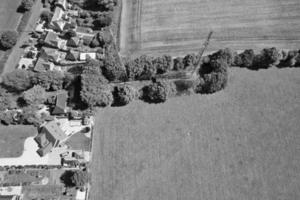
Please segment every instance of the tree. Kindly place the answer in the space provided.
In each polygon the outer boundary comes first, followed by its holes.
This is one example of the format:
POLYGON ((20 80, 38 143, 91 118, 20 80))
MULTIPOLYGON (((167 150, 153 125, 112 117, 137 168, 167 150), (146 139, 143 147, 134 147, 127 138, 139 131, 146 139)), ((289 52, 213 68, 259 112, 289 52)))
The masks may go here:
POLYGON ((117 0, 97 0, 97 4, 100 6, 101 6, 102 9, 107 10, 113 10, 114 6, 118 5, 117 4, 117 0))
POLYGON ((3 48, 8 49, 12 48, 17 42, 18 37, 18 33, 15 31, 6 31, 2 33, 0 40, 0 44, 3 48))
POLYGON ((104 27, 110 26, 112 22, 112 16, 109 14, 104 14, 100 15, 97 19, 94 20, 93 24, 95 29, 98 30, 99 30, 104 27))
POLYGON ((155 58, 153 62, 154 66, 155 67, 158 74, 163 74, 170 70, 171 69, 172 61, 172 57, 167 55, 162 55, 164 56, 155 58))
POLYGON ((29 105, 29 106, 22 108, 22 112, 23 111, 21 115, 21 123, 29 125, 33 125, 37 127, 39 127, 44 121, 45 120, 41 119, 37 113, 38 109, 38 106, 36 105, 29 105))
POLYGON ((59 90, 63 88, 64 80, 64 75, 62 72, 58 71, 49 71, 45 72, 41 72, 37 73, 36 74, 32 79, 34 84, 37 84, 43 87, 48 91, 54 91, 59 90))
POLYGON ((88 181, 88 175, 87 171, 83 171, 79 170, 73 171, 67 170, 69 171, 65 171, 65 172, 60 178, 67 187, 84 187, 88 181))
POLYGON ((175 58, 173 62, 174 62, 174 64, 173 69, 179 71, 184 69, 185 67, 184 68, 183 58, 179 57, 175 58))
POLYGON ((281 60, 279 65, 277 66, 281 68, 284 67, 294 67, 300 64, 300 56, 299 51, 295 50, 290 50, 292 51, 288 51, 285 56, 283 54, 283 59, 281 60))
POLYGON ((147 102, 152 103, 161 103, 166 101, 168 97, 176 91, 177 90, 173 88, 176 86, 172 85, 172 86, 167 82, 160 81, 158 82, 154 82, 149 85, 145 86, 142 90, 143 96, 142 94, 142 99, 147 102))
POLYGON ((243 52, 244 53, 239 54, 239 55, 241 62, 239 66, 242 67, 249 68, 250 66, 250 69, 253 65, 253 63, 255 55, 253 50, 252 49, 248 49, 243 52))
POLYGON ((257 66, 257 68, 267 68, 271 66, 271 65, 275 65, 279 64, 280 56, 281 56, 278 50, 274 47, 270 48, 265 48, 262 50, 260 59, 259 64, 261 66, 257 66))
POLYGON ((32 7, 34 3, 34 0, 22 0, 19 8, 20 9, 23 11, 29 11, 32 7))
POLYGON ((47 98, 46 96, 46 92, 44 88, 41 86, 37 85, 32 88, 24 92, 22 97, 27 104, 28 105, 37 105, 45 102, 47 98))
POLYGON ((53 16, 53 14, 49 11, 46 10, 42 12, 40 16, 41 20, 45 21, 46 23, 50 23, 53 16))
POLYGON ((231 49, 227 48, 223 49, 221 49, 218 51, 209 56, 209 59, 212 60, 220 60, 220 59, 224 60, 227 64, 229 66, 231 66, 234 62, 234 54, 231 49))
POLYGON ((3 77, 2 81, 3 85, 9 89, 14 91, 15 92, 22 92, 32 87, 33 86, 32 81, 34 74, 33 72, 25 70, 15 70, 9 73, 6 73, 3 77))
POLYGON ((0 89, 0 111, 3 111, 7 109, 12 109, 17 107, 16 102, 13 97, 11 93, 8 93, 5 89, 1 88, 0 89))
POLYGON ((69 30, 65 33, 65 37, 69 39, 73 37, 76 37, 77 33, 76 35, 76 31, 75 31, 71 29, 69 30))
POLYGON ((119 63, 117 59, 110 55, 108 55, 105 60, 104 63, 104 65, 102 69, 103 71, 103 75, 110 81, 125 81, 126 79, 126 71, 124 67, 119 63))
POLYGON ((125 63, 125 65, 127 77, 130 81, 137 80, 140 78, 143 72, 143 68, 141 67, 140 66, 139 60, 138 58, 134 60, 127 60, 125 63))
POLYGON ((184 68, 185 68, 189 67, 194 66, 195 62, 196 62, 197 56, 194 54, 188 54, 183 58, 183 62, 184 68))
POLYGON ((128 85, 118 85, 114 87, 113 95, 114 97, 114 105, 121 106, 127 105, 128 104, 132 101, 133 101, 136 96, 136 92, 133 87, 132 87, 128 85))

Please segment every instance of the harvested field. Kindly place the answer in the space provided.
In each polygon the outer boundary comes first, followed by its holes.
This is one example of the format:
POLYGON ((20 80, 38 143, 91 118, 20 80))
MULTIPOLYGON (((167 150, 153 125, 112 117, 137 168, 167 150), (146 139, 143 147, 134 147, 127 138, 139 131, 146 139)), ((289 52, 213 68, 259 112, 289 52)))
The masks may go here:
POLYGON ((219 199, 230 200, 253 199, 276 200, 282 199, 293 200, 300 199, 299 189, 300 185, 300 122, 300 69, 273 69, 254 71, 230 68, 230 74, 229 85, 225 90, 212 95, 196 95, 170 99, 167 103, 157 105, 135 102, 125 107, 102 109, 97 117, 94 135, 92 171, 92 189, 91 193, 92 200, 148 200, 152 199, 167 200, 181 199, 194 200, 204 200, 219 199))
POLYGON ((221 48, 229 47, 238 50, 249 48, 259 50, 264 47, 276 47, 286 49, 298 49, 300 45, 300 0, 232 0, 228 1, 220 0, 153 0, 149 1, 143 0, 133 0, 131 1, 124 1, 121 31, 121 52, 123 55, 144 53, 157 55, 158 54, 166 53, 174 55, 180 55, 197 51, 207 36, 209 31, 213 29, 214 33, 208 50, 217 50, 221 48))
POLYGON ((17 157, 21 156, 23 152, 24 146, 24 141, 29 137, 34 136, 38 133, 35 127, 31 126, 16 125, 6 126, 0 125, 0 158, 17 157))

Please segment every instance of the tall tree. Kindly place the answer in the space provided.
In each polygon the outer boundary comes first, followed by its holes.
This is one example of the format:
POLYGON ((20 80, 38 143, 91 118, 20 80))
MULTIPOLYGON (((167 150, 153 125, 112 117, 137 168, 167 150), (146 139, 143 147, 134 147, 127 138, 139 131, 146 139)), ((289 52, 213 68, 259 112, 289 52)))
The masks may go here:
POLYGON ((15 92, 21 92, 26 90, 32 87, 33 86, 32 79, 34 75, 34 73, 30 71, 24 70, 14 70, 13 72, 7 73, 3 76, 2 82, 4 86, 5 86, 9 89, 14 91, 15 92))

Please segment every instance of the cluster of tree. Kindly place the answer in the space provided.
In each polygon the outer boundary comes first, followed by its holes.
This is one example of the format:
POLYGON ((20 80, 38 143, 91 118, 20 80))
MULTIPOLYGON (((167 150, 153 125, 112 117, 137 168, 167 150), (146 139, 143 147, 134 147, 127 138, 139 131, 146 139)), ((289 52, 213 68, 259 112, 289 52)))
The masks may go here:
POLYGON ((86 171, 79 170, 73 171, 67 170, 69 171, 65 171, 60 178, 64 184, 68 187, 73 187, 80 188, 84 187, 87 183, 89 179, 88 172, 86 171))
POLYGON ((69 73, 65 73, 58 71, 52 71, 38 72, 36 73, 31 71, 25 70, 15 70, 11 72, 4 75, 2 81, 2 85, 9 90, 9 91, 18 93, 21 92, 25 91, 31 88, 35 85, 39 85, 43 87, 47 91, 54 91, 59 90, 65 88, 69 85, 72 80, 73 77, 68 74, 69 73))
POLYGON ((29 11, 32 7, 34 3, 34 0, 22 0, 20 5, 18 9, 19 11, 24 12, 29 11))
POLYGON ((17 107, 16 101, 11 93, 7 92, 7 90, 4 90, 6 89, 0 87, 0 112, 3 111, 5 111, 7 109, 13 109, 17 107))
POLYGON ((138 97, 138 93, 135 89, 135 88, 127 84, 121 84, 123 85, 118 85, 114 87, 113 94, 114 100, 113 105, 116 106, 123 106, 128 104, 136 98, 138 97))
POLYGON ((234 57, 232 65, 255 70, 262 69, 266 69, 272 66, 283 67, 295 67, 300 66, 300 60, 299 51, 293 51, 293 50, 288 52, 282 51, 280 51, 274 47, 270 48, 264 48, 259 54, 255 54, 254 50, 250 49, 248 49, 239 54, 234 55, 234 57))
POLYGON ((11 49, 17 42, 18 37, 18 33, 16 31, 8 30, 10 31, 5 31, 1 34, 0 41, 0 46, 5 49, 11 49))
POLYGON ((96 7, 100 9, 98 10, 105 11, 112 11, 117 4, 118 4, 118 0, 87 0, 85 1, 85 5, 87 8, 92 7, 96 7))
POLYGON ((107 46, 111 45, 111 44, 113 40, 113 38, 111 34, 108 29, 105 29, 101 31, 96 34, 96 36, 95 36, 90 44, 91 47, 93 48, 97 47, 101 47, 103 48, 107 46))
POLYGON ((94 29, 99 30, 100 30, 105 27, 110 26, 112 22, 112 14, 110 13, 101 13, 101 14, 96 17, 98 18, 95 18, 93 22, 94 28, 94 29))
POLYGON ((42 12, 40 16, 41 20, 46 22, 46 24, 50 23, 53 16, 53 13, 47 10, 46 10, 42 12))
POLYGON ((144 55, 141 56, 136 58, 135 59, 126 61, 125 64, 127 79, 131 81, 136 80, 149 80, 154 76, 157 74, 161 74, 165 73, 171 69, 172 67, 172 60, 171 56, 164 55, 160 57, 152 57, 144 55))
POLYGON ((226 50, 221 50, 207 57, 201 66, 201 67, 199 71, 199 82, 196 86, 195 88, 195 92, 198 93, 207 94, 216 92, 221 90, 225 88, 227 84, 228 76, 228 64, 232 62, 232 59, 230 51, 226 50))
POLYGON ((101 65, 102 67, 103 63, 94 61, 91 61, 85 68, 82 73, 80 78, 81 82, 81 89, 80 94, 81 100, 87 107, 91 107, 98 106, 103 107, 111 105, 113 101, 113 96, 110 90, 110 88, 108 84, 107 85, 108 81, 102 74, 101 65))
POLYGON ((149 103, 161 103, 165 102, 168 98, 169 97, 174 96, 177 92, 176 87, 174 83, 170 81, 153 81, 151 84, 147 85, 142 88, 142 92, 141 99, 149 103))

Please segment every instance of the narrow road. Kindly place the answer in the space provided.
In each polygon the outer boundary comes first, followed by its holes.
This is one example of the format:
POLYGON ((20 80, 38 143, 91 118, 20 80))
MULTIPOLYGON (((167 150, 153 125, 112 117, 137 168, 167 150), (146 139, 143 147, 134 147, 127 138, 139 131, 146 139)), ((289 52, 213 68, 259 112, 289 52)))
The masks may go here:
POLYGON ((5 66, 3 70, 2 75, 9 72, 13 71, 16 67, 22 54, 23 54, 24 49, 20 47, 24 44, 25 40, 26 41, 30 38, 29 33, 30 31, 34 30, 36 22, 38 21, 41 11, 42 13, 43 6, 41 0, 38 0, 34 5, 32 8, 32 13, 24 30, 21 34, 16 45, 15 45, 6 62, 5 66))

